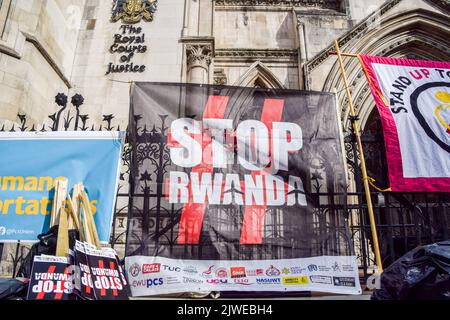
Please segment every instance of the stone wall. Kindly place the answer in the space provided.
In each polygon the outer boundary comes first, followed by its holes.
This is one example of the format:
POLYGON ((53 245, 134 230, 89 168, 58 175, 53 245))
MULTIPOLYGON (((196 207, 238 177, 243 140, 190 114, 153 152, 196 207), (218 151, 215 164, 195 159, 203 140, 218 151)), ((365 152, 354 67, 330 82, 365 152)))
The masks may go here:
POLYGON ((143 21, 132 26, 136 28, 142 28, 141 34, 145 34, 145 44, 148 50, 144 53, 136 53, 131 61, 136 65, 145 65, 145 71, 141 73, 119 73, 106 75, 110 63, 118 64, 122 55, 117 53, 111 53, 110 49, 114 42, 114 35, 122 33, 120 21, 114 23, 110 22, 112 1, 96 0, 87 0, 82 22, 71 81, 74 85, 73 91, 82 94, 85 99, 85 104, 82 108, 82 112, 89 114, 90 118, 97 123, 101 122, 101 114, 114 114, 121 127, 126 127, 129 107, 129 81, 153 81, 180 82, 182 69, 182 44, 179 42, 183 25, 184 9, 182 0, 169 0, 159 1, 158 9, 152 22, 143 21))
POLYGON ((84 0, 12 0, 3 35, 0 41, 0 119, 17 120, 17 113, 26 113, 35 123, 41 123, 54 107, 54 97, 57 92, 68 92, 69 88, 75 50, 78 41, 79 25, 84 7, 84 0))
MULTIPOLYGON (((431 58, 448 57, 449 27, 441 21, 448 20, 449 5, 443 1, 421 0, 373 0, 369 2, 357 0, 304 1, 292 0, 159 0, 158 9, 152 22, 142 22, 135 25, 145 36, 146 53, 136 53, 132 60, 135 65, 146 65, 143 72, 106 74, 110 63, 118 64, 122 55, 110 51, 115 35, 121 33, 121 22, 111 23, 112 0, 12 0, 5 30, 0 40, 0 120, 7 119, 17 121, 17 113, 26 114, 34 123, 43 123, 45 118, 56 111, 54 96, 61 91, 70 97, 76 93, 83 94, 85 101, 80 113, 89 115, 90 123, 102 124, 102 115, 114 114, 114 126, 126 127, 129 108, 129 81, 194 82, 249 86, 255 85, 279 88, 323 90, 340 92, 338 96, 342 110, 346 107, 341 80, 335 57, 330 53, 334 38, 340 38, 343 50, 396 56, 404 53, 396 51, 396 47, 411 44, 410 50, 420 56, 424 50, 414 51, 424 34, 433 35, 437 40, 428 44, 431 58)), ((357 61, 345 59, 358 111, 364 122, 374 105, 357 61)), ((2 256, 10 261, 0 263, 0 275, 12 273, 11 253, 14 257, 15 245, 7 245, 2 256)), ((124 231, 126 221, 118 224, 117 234, 124 231)))

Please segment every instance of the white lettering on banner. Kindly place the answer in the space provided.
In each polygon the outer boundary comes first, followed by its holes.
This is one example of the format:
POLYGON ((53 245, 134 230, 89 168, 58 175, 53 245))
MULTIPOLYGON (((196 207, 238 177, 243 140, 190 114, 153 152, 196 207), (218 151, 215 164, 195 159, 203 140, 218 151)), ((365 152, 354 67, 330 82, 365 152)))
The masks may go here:
POLYGON ((200 179, 200 174, 193 172, 191 175, 191 182, 192 194, 194 203, 202 203, 219 204, 220 202, 223 177, 223 174, 218 173, 214 175, 214 183, 213 183, 211 174, 202 174, 200 179))
MULTIPOLYGON (((226 131, 230 132, 233 128, 233 120, 225 119, 205 119, 203 123, 206 133, 210 135, 212 139, 212 149, 213 159, 212 163, 213 167, 218 168, 226 168, 228 164, 234 163, 234 152, 228 152, 227 146, 230 141, 227 141, 227 136, 226 131)), ((209 160, 208 158, 203 160, 209 160)))
POLYGON ((274 166, 276 171, 280 170, 289 171, 288 162, 288 157, 290 152, 294 152, 302 149, 303 145, 303 135, 302 130, 297 124, 291 123, 273 123, 273 133, 274 137, 273 142, 273 151, 276 156, 274 156, 274 166))
POLYGON ((234 196, 234 203, 238 205, 248 205, 291 206, 298 205, 303 206, 307 206, 307 204, 303 182, 300 177, 290 176, 286 183, 281 176, 269 175, 245 175, 241 186, 241 181, 238 174, 204 173, 193 172, 189 174, 184 172, 179 172, 171 171, 169 181, 169 202, 175 204, 179 203, 184 204, 190 201, 190 193, 192 196, 192 203, 201 204, 207 203, 211 205, 228 205, 233 203, 233 194, 234 196))
POLYGON ((172 171, 170 174, 170 189, 169 196, 170 194, 169 203, 187 203, 189 200, 189 193, 188 188, 189 182, 189 178, 187 174, 183 172, 179 172, 172 171))
MULTIPOLYGON (((448 115, 448 101, 443 97, 450 96, 450 83, 449 78, 445 78, 445 72, 450 73, 449 69, 425 68, 419 68, 412 66, 395 65, 384 63, 373 63, 373 68, 383 96, 387 103, 394 122, 401 154, 395 154, 394 158, 402 164, 402 174, 404 178, 445 178, 450 176, 450 167, 448 160, 450 149, 450 121, 448 115)), ((388 143, 388 154, 391 147, 388 143)))
POLYGON ((182 118, 173 121, 171 125, 171 132, 174 138, 182 147, 172 147, 170 150, 170 155, 173 163, 178 166, 182 167, 189 168, 199 165, 202 160, 202 145, 188 134, 200 135, 202 132, 201 123, 192 119, 182 118))
POLYGON ((303 183, 300 177, 291 176, 284 178, 274 175, 280 170, 289 171, 289 154, 297 152, 303 148, 302 129, 296 123, 274 122, 270 131, 264 122, 253 120, 247 120, 240 123, 233 133, 233 121, 228 119, 206 119, 199 121, 185 118, 172 121, 169 141, 171 145, 170 154, 172 161, 176 166, 187 168, 199 167, 199 170, 190 173, 170 171, 169 184, 166 188, 169 203, 176 204, 184 204, 188 203, 218 205, 283 206, 307 205, 303 183), (213 168, 225 168, 236 161, 243 167, 253 173, 246 175, 214 173, 213 168), (238 160, 234 159, 237 147, 238 160), (211 168, 203 171, 203 166, 211 168))
MULTIPOLYGON (((173 120, 171 127, 172 139, 180 145, 171 147, 170 154, 173 163, 179 167, 190 168, 200 165, 202 161, 207 164, 211 164, 215 168, 226 168, 227 164, 234 164, 234 149, 229 145, 234 143, 230 137, 233 122, 227 119, 206 119, 199 121, 187 118, 173 120), (202 150, 201 141, 206 137, 210 137, 212 141, 211 154, 212 160, 202 155, 209 152, 202 150)), ((272 160, 274 174, 280 170, 288 171, 288 159, 289 153, 296 152, 302 149, 303 145, 302 129, 296 123, 274 122, 271 137, 267 127, 264 123, 256 120, 247 120, 240 123, 236 129, 238 161, 241 166, 250 171, 264 170, 272 160)))
POLYGON ((265 178, 265 185, 266 191, 267 205, 272 206, 281 206, 285 205, 286 201, 285 190, 285 184, 282 178, 277 176, 267 175, 265 178))
POLYGON ((269 156, 269 134, 268 129, 264 123, 254 120, 247 120, 240 123, 237 129, 238 149, 238 153, 240 164, 246 169, 252 171, 260 170, 266 167, 270 161, 269 156))
POLYGON ((245 175, 245 197, 246 205, 264 205, 264 195, 262 191, 264 190, 263 180, 263 176, 259 175, 252 176, 248 175, 245 175))
POLYGON ((359 281, 357 258, 353 256, 328 256, 308 258, 275 260, 245 261, 180 260, 157 257, 131 256, 125 259, 126 268, 131 286, 132 295, 136 297, 186 292, 209 291, 252 291, 256 292, 267 291, 277 292, 300 291, 316 291, 343 294, 361 294, 361 289, 359 281), (132 273, 132 265, 160 265, 165 267, 156 269, 154 274, 137 273, 132 273), (299 274, 293 275, 290 270, 302 270, 299 274))
POLYGON ((67 294, 71 294, 73 290, 73 286, 72 283, 63 279, 54 279, 58 281, 46 280, 39 280, 37 284, 32 287, 32 292, 35 293, 49 293, 60 294, 64 293, 67 294))
POLYGON ((287 204, 289 206, 294 206, 297 202, 298 201, 299 206, 307 206, 306 196, 304 192, 303 182, 302 181, 299 177, 291 176, 289 178, 289 182, 288 187, 289 185, 288 194, 289 192, 287 204), (298 195, 296 195, 295 191, 299 191, 298 195))
POLYGON ((230 190, 234 190, 237 192, 225 192, 224 195, 223 201, 223 205, 229 205, 233 203, 233 193, 234 195, 234 203, 238 205, 243 205, 244 203, 242 195, 242 191, 240 181, 239 175, 237 174, 227 174, 226 177, 224 190, 226 191, 230 190))

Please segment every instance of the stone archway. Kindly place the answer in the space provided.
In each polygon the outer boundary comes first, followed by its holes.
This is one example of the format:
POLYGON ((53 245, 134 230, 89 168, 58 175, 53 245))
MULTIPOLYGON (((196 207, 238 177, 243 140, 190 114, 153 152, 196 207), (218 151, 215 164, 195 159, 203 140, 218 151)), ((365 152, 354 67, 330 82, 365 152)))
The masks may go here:
POLYGON ((281 81, 279 80, 269 68, 260 61, 255 61, 257 62, 253 63, 234 85, 234 86, 247 87, 258 87, 276 89, 283 89, 285 88, 281 81))
MULTIPOLYGON (((390 57, 446 61, 450 55, 450 21, 447 16, 422 9, 418 9, 383 19, 379 23, 378 27, 368 31, 365 35, 348 43, 340 49, 347 52, 390 57)), ((357 58, 345 58, 345 65, 357 114, 361 120, 361 125, 364 129, 368 119, 375 106, 372 96, 363 71, 357 58)), ((347 103, 339 67, 336 61, 330 72, 323 87, 324 91, 330 91, 337 90, 339 103, 342 108, 342 118, 345 129, 349 129, 347 103)))
MULTIPOLYGON (((365 34, 342 45, 342 51, 353 53, 361 53, 376 56, 430 60, 448 60, 450 56, 450 21, 446 15, 419 9, 381 19, 377 27, 367 31, 365 34)), ((378 226, 398 226, 400 227, 378 228, 383 261, 386 267, 400 256, 421 243, 431 243, 445 233, 445 226, 441 219, 447 214, 442 210, 437 208, 444 202, 439 194, 396 194, 380 192, 378 198, 374 196, 378 226)), ((364 152, 369 175, 376 179, 376 184, 381 188, 389 187, 382 131, 377 109, 365 76, 357 58, 345 58, 345 66, 350 84, 356 112, 359 116, 363 135, 364 152)), ((323 88, 326 91, 338 90, 338 102, 341 107, 341 118, 345 131, 349 133, 351 124, 348 120, 348 104, 338 64, 335 62, 323 88)), ((364 236, 361 231, 354 239, 356 245, 371 247, 370 241, 362 240, 371 238, 370 232, 365 229, 364 236)), ((358 225, 365 225, 369 218, 364 214, 353 216, 358 225)), ((354 176, 349 177, 350 192, 360 191, 354 176)), ((373 260, 372 255, 368 249, 369 260, 373 260)))

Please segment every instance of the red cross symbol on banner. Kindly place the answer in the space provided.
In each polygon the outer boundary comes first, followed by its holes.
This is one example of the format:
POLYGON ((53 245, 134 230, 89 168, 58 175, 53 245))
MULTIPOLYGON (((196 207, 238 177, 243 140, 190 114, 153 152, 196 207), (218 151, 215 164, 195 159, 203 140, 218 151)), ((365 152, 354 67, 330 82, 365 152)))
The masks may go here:
MULTIPOLYGON (((198 244, 200 240, 200 236, 207 203, 198 204, 194 203, 192 193, 190 193, 188 202, 183 207, 179 225, 178 244, 198 244)), ((262 242, 267 205, 252 205, 245 207, 243 226, 240 241, 241 244, 261 244, 262 242)), ((266 99, 264 104, 261 118, 261 122, 265 124, 269 131, 269 139, 272 139, 272 123, 281 121, 284 108, 284 100, 276 99, 266 99)), ((214 169, 212 163, 212 139, 210 135, 204 132, 200 135, 193 137, 201 143, 203 152, 202 163, 192 169, 192 173, 213 173, 214 169)), ((226 108, 228 104, 229 98, 225 96, 210 96, 203 114, 203 119, 224 119, 226 108)), ((178 143, 173 140, 169 131, 168 143, 170 147, 174 147, 178 143)), ((252 171, 252 176, 263 175, 269 174, 264 170, 252 171)), ((272 149, 270 151, 269 158, 271 155, 272 149)), ((270 162, 267 168, 270 168, 270 162)))
MULTIPOLYGON (((68 281, 64 279, 60 281, 62 282, 61 283, 59 287, 56 283, 54 284, 53 285, 53 290, 59 290, 55 294, 54 300, 61 300, 63 297, 65 282, 68 281)), ((40 291, 36 297, 36 300, 41 300, 45 298, 46 292, 44 291, 40 291)), ((56 270, 56 266, 54 265, 50 265, 47 272, 49 274, 54 274, 56 270)), ((69 276, 70 272, 68 267, 66 267, 64 271, 64 275, 69 276)))

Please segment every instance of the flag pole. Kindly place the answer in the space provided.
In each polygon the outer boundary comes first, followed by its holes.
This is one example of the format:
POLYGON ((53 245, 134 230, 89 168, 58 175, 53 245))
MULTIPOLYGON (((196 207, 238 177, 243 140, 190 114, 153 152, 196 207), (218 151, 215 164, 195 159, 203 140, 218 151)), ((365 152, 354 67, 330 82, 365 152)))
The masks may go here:
POLYGON ((344 65, 342 55, 339 44, 337 40, 335 40, 336 55, 337 55, 344 84, 349 105, 351 118, 352 123, 354 132, 356 137, 360 158, 361 168, 365 193, 368 209, 369 216, 373 242, 374 246, 376 261, 378 267, 379 273, 383 273, 383 269, 380 251, 378 238, 374 213, 369 183, 369 179, 366 166, 363 150, 361 136, 358 123, 358 119, 356 115, 350 90, 347 76, 344 65))

